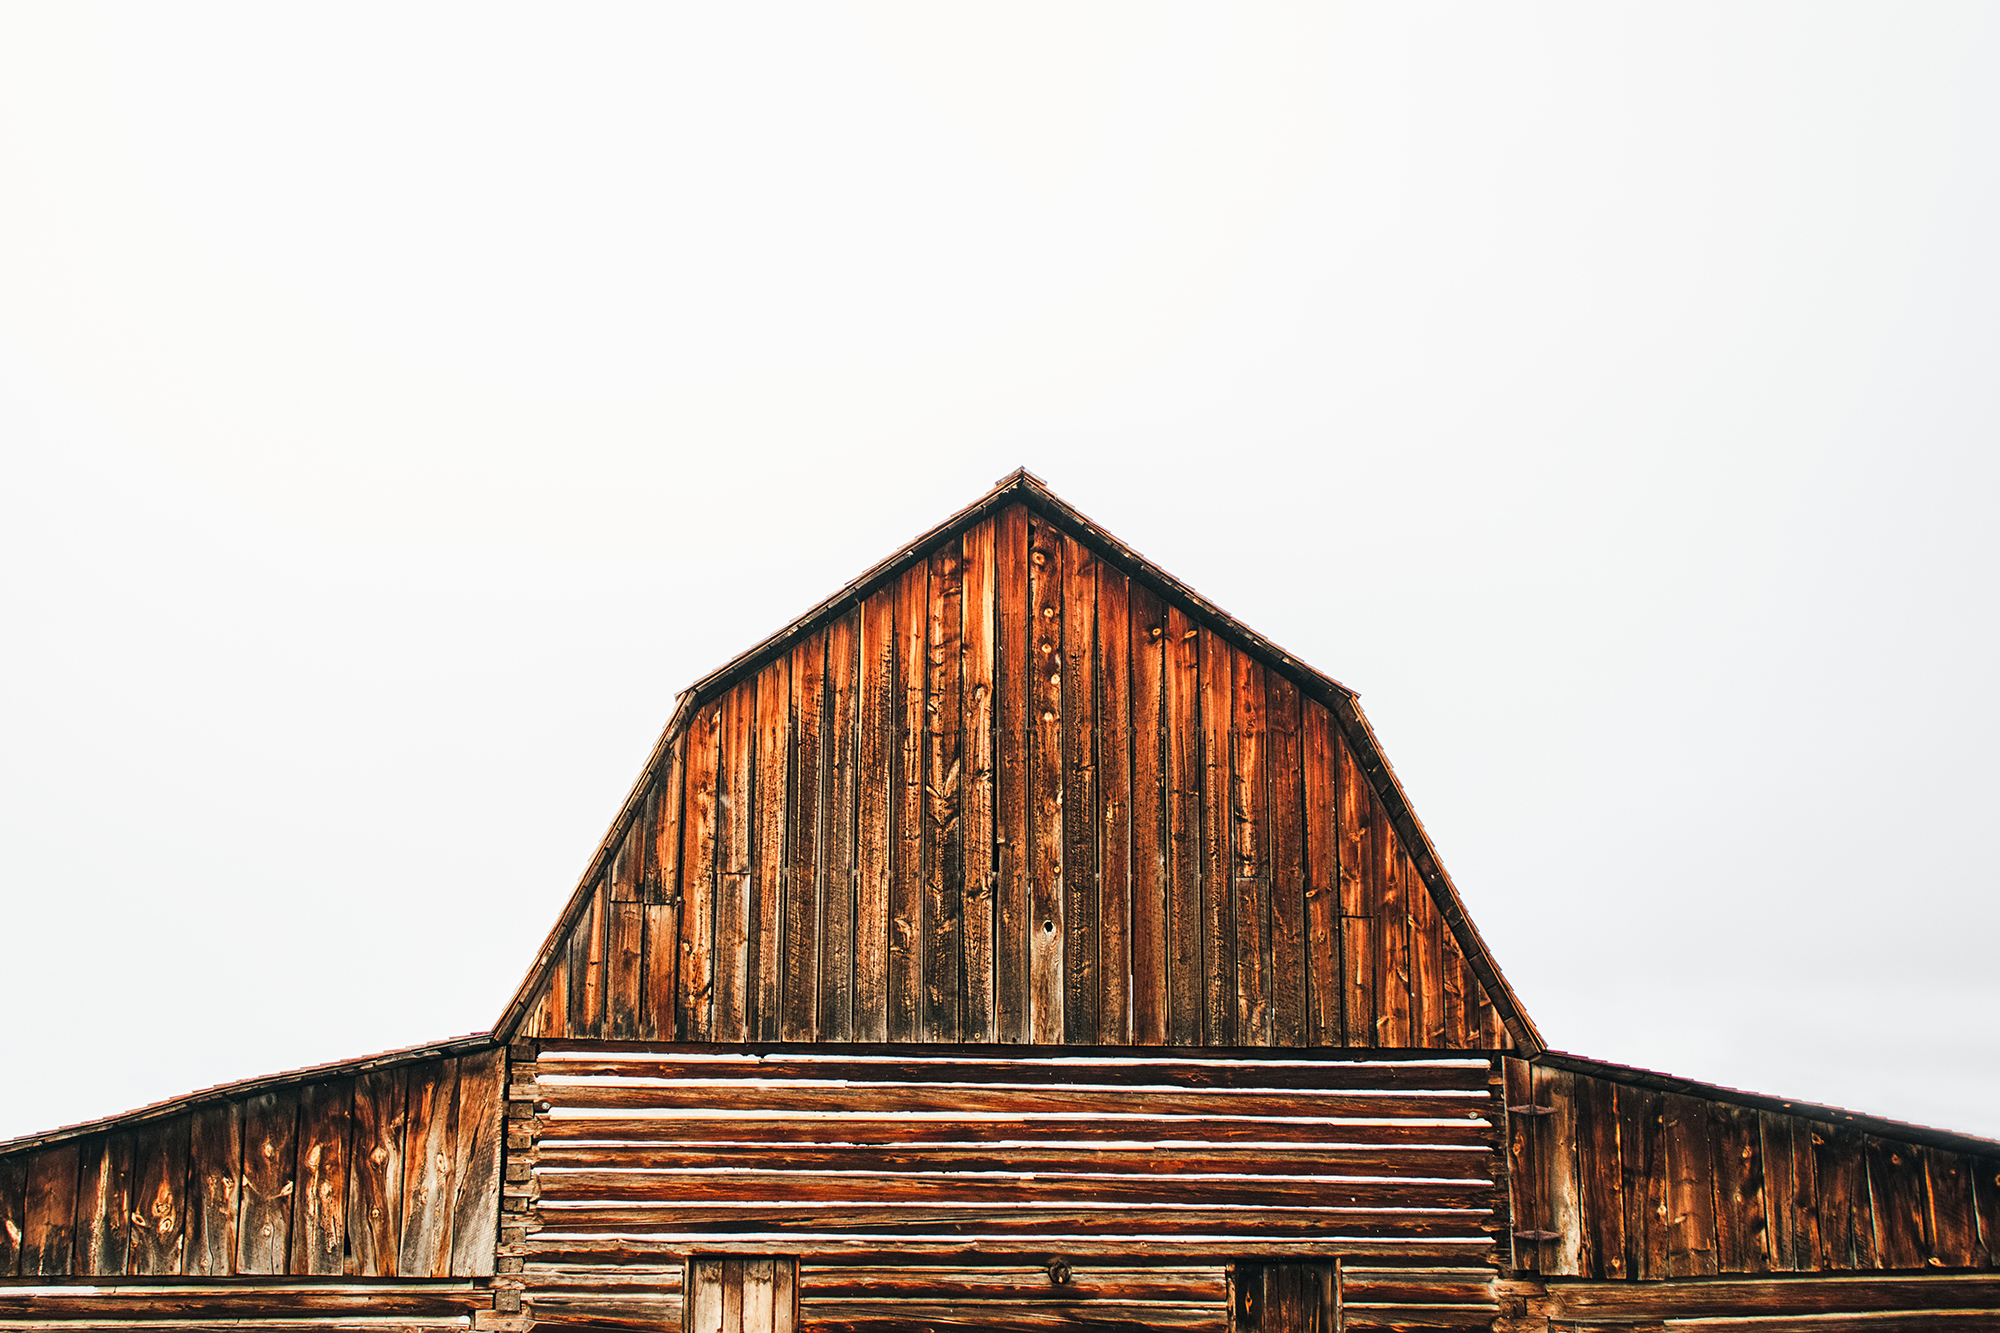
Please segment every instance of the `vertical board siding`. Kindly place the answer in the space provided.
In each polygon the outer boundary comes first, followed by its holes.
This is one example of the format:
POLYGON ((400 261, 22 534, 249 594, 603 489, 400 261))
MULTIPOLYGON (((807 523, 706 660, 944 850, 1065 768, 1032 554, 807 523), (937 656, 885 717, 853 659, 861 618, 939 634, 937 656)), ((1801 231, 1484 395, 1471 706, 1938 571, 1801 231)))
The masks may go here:
POLYGON ((79 1173, 79 1144, 69 1143, 46 1149, 13 1166, 20 1172, 15 1178, 22 1190, 18 1216, 21 1229, 17 1253, 18 1275, 24 1278, 70 1275, 74 1261, 79 1173))
POLYGON ((1380 759, 1363 764, 1340 717, 1293 679, 1040 514, 1013 504, 918 552, 852 605, 688 710, 577 907, 521 1035, 722 1042, 819 1041, 1506 1049, 1510 1040, 1383 802, 1380 759))

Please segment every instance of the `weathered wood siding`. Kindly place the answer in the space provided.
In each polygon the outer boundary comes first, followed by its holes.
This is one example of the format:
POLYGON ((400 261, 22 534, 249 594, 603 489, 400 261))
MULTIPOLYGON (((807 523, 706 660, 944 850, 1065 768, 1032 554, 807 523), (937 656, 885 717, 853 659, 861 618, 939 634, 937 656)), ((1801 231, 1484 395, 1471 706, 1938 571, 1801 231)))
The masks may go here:
POLYGON ((1404 834, 1414 826, 1361 724, 1287 673, 1019 502, 948 535, 831 619, 742 670, 682 717, 548 957, 519 1036, 732 1042, 819 1041, 1500 1049, 1513 1042, 1465 947, 1469 926, 1449 920, 1404 834))
POLYGON ((0 1285, 0 1328, 45 1330, 49 1333, 92 1333, 96 1330, 186 1330, 249 1328, 300 1333, 348 1333, 361 1328, 389 1332, 473 1329, 477 1311, 490 1310, 492 1293, 469 1282, 306 1282, 237 1278, 229 1283, 131 1279, 76 1285, 0 1285))
POLYGON ((1727 1275, 1988 1269, 1993 1266, 2000 1160, 1870 1133, 1863 1128, 1507 1058, 1508 1144, 1515 1225, 1514 1268, 1551 1276, 1649 1280, 1727 1275))
MULTIPOLYGON (((486 1052, 368 1069, 358 1074, 297 1082, 0 1155, 0 1279, 296 1277, 471 1277, 492 1274, 500 1193, 503 1059, 496 1047, 486 1052)), ((160 1297, 194 1307, 195 1297, 160 1297)))
POLYGON ((2000 1277, 1981 1274, 1934 1274, 1922 1276, 1777 1275, 1753 1278, 1713 1278, 1633 1282, 1577 1280, 1503 1280, 1496 1285, 1503 1316, 1492 1325, 1495 1333, 1787 1333, 1974 1333, 2000 1327, 2000 1277))

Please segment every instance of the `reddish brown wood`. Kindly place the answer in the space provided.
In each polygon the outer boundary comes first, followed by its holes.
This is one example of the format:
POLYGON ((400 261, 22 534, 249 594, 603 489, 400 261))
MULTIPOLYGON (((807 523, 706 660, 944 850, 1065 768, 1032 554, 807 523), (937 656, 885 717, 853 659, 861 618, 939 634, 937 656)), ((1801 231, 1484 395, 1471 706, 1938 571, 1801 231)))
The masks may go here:
MULTIPOLYGON (((238 1215, 242 1162, 242 1104, 234 1101, 210 1104, 193 1112, 191 1123, 186 1245, 182 1271, 194 1278, 224 1277, 232 1273, 238 1249, 238 1215)), ((398 1069, 369 1074, 365 1079, 391 1074, 401 1077, 398 1069)))
POLYGON ((1908 1144, 1894 1142, 1867 1135, 1865 1145, 1876 1258, 1879 1267, 1898 1270, 1923 1269, 1928 1249, 1925 1224, 1927 1209, 1925 1172, 1921 1152, 1908 1144))
POLYGON ((1342 941, 1345 955, 1344 982, 1345 1045, 1365 1048, 1384 1044, 1379 1038, 1375 979, 1374 914, 1378 892, 1375 882, 1381 861, 1376 848, 1380 836, 1372 794, 1344 738, 1337 738, 1339 890, 1342 941))
POLYGON ((1307 1044, 1309 995, 1308 928, 1306 924, 1302 723, 1297 686, 1278 672, 1266 674, 1267 775, 1270 860, 1270 918, 1271 1040, 1278 1046, 1297 1047, 1307 1044))
POLYGON ((1818 1204, 1817 1211, 1820 1237, 1819 1268, 1825 1270, 1867 1270, 1877 1266, 1873 1219, 1870 1205, 1865 1144, 1859 1131, 1849 1126, 1809 1121, 1818 1204))
POLYGON ((1270 838, 1267 763, 1267 688, 1263 667, 1245 653, 1230 652, 1230 864, 1234 933, 1222 946, 1234 955, 1235 989, 1234 1031, 1237 1044, 1267 1046, 1273 1043, 1270 838))
POLYGON ((1663 1098, 1667 1214, 1666 1225, 1667 1271, 1673 1277, 1709 1276, 1721 1271, 1717 1247, 1714 1150, 1708 1123, 1708 1104, 1693 1097, 1668 1093, 1663 1098))
POLYGON ((625 829, 611 860, 608 873, 609 900, 615 902, 640 902, 643 892, 643 866, 646 838, 646 803, 642 803, 625 829))
POLYGON ((895 600, 892 589, 884 588, 866 599, 860 625, 860 675, 857 694, 859 736, 857 773, 856 918, 854 977, 854 1037, 860 1041, 880 1041, 888 1039, 891 876, 891 795, 896 748, 895 600))
POLYGON ((663 780, 655 787, 655 812, 649 824, 653 844, 646 878, 644 1008, 641 1027, 643 1037, 673 1039, 677 1034, 678 968, 681 952, 683 822, 686 737, 677 738, 668 752, 663 780))
POLYGON ((9 1210, 9 1220, 17 1221, 21 1230, 11 1266, 0 1258, 0 1275, 17 1275, 26 1278, 70 1276, 75 1253, 77 1191, 79 1176, 79 1145, 74 1141, 42 1149, 17 1164, 18 1211, 9 1210))
POLYGON ((1411 1045, 1438 1049, 1446 1044, 1444 965, 1442 926, 1428 890, 1412 868, 1407 879, 1411 950, 1411 1045))
POLYGON ((1333 719, 1322 704, 1308 699, 1301 708, 1303 829, 1306 928, 1307 1044, 1314 1046, 1339 1046, 1346 1040, 1342 1010, 1344 965, 1340 929, 1338 743, 1333 719))
POLYGON ((779 1037, 784 1040, 803 1041, 815 1037, 821 990, 821 921, 827 910, 821 869, 823 822, 830 792, 823 788, 830 765, 824 744, 827 636, 816 633, 800 643, 791 656, 791 739, 789 826, 786 838, 790 861, 782 902, 783 958, 777 981, 780 988, 779 1037))
POLYGON ((787 840, 790 825, 791 721, 792 702, 789 659, 781 656, 758 673, 752 743, 747 894, 744 905, 745 937, 744 1031, 757 1040, 774 1040, 779 1036, 780 978, 785 961, 781 940, 790 856, 787 840))
POLYGON ((965 873, 961 811, 964 786, 962 718, 963 600, 962 556, 957 542, 942 544, 930 557, 925 648, 925 724, 926 768, 919 924, 924 984, 921 1027, 929 1041, 955 1041, 961 1039, 962 1023, 965 873))
POLYGON ((352 1276, 372 1278, 397 1276, 402 1223, 407 1068, 394 1067, 366 1072, 355 1081, 347 1205, 348 1253, 344 1268, 352 1276))
POLYGON ((243 1114, 242 1180, 235 1271, 241 1274, 272 1275, 288 1273, 296 1178, 298 1119, 298 1091, 292 1089, 266 1093, 245 1102, 243 1114))
POLYGON ((1402 1047, 1411 1045, 1410 1001, 1411 991, 1409 894, 1416 877, 1377 803, 1379 837, 1374 841, 1378 860, 1377 895, 1374 926, 1376 950, 1375 968, 1378 1042, 1383 1046, 1402 1047))
POLYGON ((1063 1040, 1073 1044, 1094 1044, 1097 1040, 1100 965, 1099 835, 1101 819, 1097 781, 1096 606, 1098 564, 1093 552, 1070 537, 1063 539, 1063 614, 1061 676, 1063 764, 1060 802, 1063 848, 1061 937, 1063 984, 1063 1040))
POLYGON ((1132 774, 1129 869, 1131 916, 1132 1040, 1143 1045, 1165 1045, 1169 1036, 1168 959, 1169 923, 1167 901, 1169 842, 1166 823, 1168 803, 1166 740, 1168 727, 1164 696, 1166 613, 1156 596, 1141 584, 1130 587, 1129 618, 1130 709, 1132 721, 1131 770, 1132 774))
POLYGON ((752 1036, 752 934, 755 924, 751 916, 755 810, 755 738, 760 679, 752 678, 731 689, 720 701, 717 840, 716 847, 713 1040, 728 1042, 746 1041, 752 1036))
POLYGON ((1017 503, 1002 510, 994 519, 995 653, 994 670, 995 780, 995 1026, 998 1041, 1017 1043, 1032 1040, 1030 918, 1029 767, 1030 729, 1027 710, 1034 626, 1029 615, 1030 532, 1027 510, 1017 503))
POLYGON ((493 1274, 499 1200, 503 1126, 502 1107, 505 1064, 502 1051, 498 1049, 459 1058, 457 1101, 453 1138, 454 1161, 451 1230, 448 1271, 451 1276, 488 1276, 493 1274))
POLYGON ((894 643, 894 764, 890 788, 892 796, 888 967, 888 1039, 895 1041, 923 1040, 923 1005, 922 874, 926 838, 925 645, 928 616, 928 566, 920 561, 904 572, 896 583, 894 643))
POLYGON ((299 1120, 290 1271, 302 1275, 321 1276, 342 1274, 347 1247, 347 1195, 354 1081, 349 1078, 302 1084, 299 1096, 299 1120))
POLYGON ((1763 1156, 1758 1116, 1754 1110, 1722 1103, 1710 1103, 1709 1120, 1713 1152, 1718 1265, 1724 1273, 1762 1273, 1771 1267, 1766 1246, 1768 1227, 1763 1156))
POLYGON ((1037 1044, 1055 1044, 1063 1041, 1065 907, 1063 799, 1064 544, 1060 533, 1032 520, 1029 535, 1028 813, 1029 855, 1029 1038, 1037 1044))
POLYGON ((1439 918, 1439 929, 1444 1033, 1441 1045, 1451 1049, 1464 1049, 1472 1046, 1473 1025, 1468 1020, 1468 1007, 1476 1009, 1476 1004, 1468 1006, 1468 994, 1476 990, 1477 985, 1451 931, 1439 918))
POLYGON ((1209 1045, 1238 1045, 1237 937, 1233 899, 1232 791, 1231 738, 1235 654, 1227 641, 1205 625, 1199 631, 1200 671, 1199 719, 1200 735, 1203 1042, 1209 1045))
POLYGON ((858 751, 857 696, 860 662, 860 613, 858 609, 828 628, 825 683, 826 721, 822 744, 825 762, 821 889, 821 1006, 818 1035, 826 1041, 850 1041, 855 1037, 856 943, 856 832, 858 751))
POLYGON ((407 1086, 402 1233, 399 1246, 398 1271, 404 1277, 444 1277, 450 1272, 451 1230, 458 1164, 455 1152, 459 1061, 447 1060, 410 1067, 407 1086))
POLYGON ((1167 861, 1169 1043, 1182 1046, 1200 1045, 1203 1039, 1204 979, 1201 812, 1200 632, 1178 608, 1167 607, 1164 665, 1167 861))
POLYGON ((1926 1221, 1931 1250, 1926 1262, 1947 1268, 1970 1268, 1981 1264, 1984 1256, 1979 1243, 1973 1185, 1974 1159, 1941 1149, 1924 1149, 1928 1205, 1926 1221))
POLYGON ((1098 832, 1098 951, 1097 1042, 1126 1046, 1134 1041, 1132 854, 1132 777, 1131 624, 1129 580, 1114 565, 1098 564, 1096 709, 1098 714, 1096 776, 1099 803, 1098 832))
POLYGON ((1539 1158, 1539 1138, 1533 1113, 1523 1113, 1514 1108, 1535 1108, 1533 1070, 1524 1060, 1508 1059, 1503 1061, 1504 1094, 1507 1113, 1506 1141, 1512 1236, 1512 1268, 1530 1272, 1542 1272, 1547 1259, 1543 1233, 1553 1231, 1539 1158))
POLYGON ((963 774, 959 785, 964 902, 964 971, 962 1035, 969 1042, 997 1041, 995 990, 996 867, 995 710, 996 622, 995 615, 994 522, 990 518, 968 529, 962 537, 962 673, 960 726, 963 739, 963 774))
POLYGON ((634 1039, 642 1035, 646 905, 639 900, 607 902, 606 1035, 613 1038, 634 1039))

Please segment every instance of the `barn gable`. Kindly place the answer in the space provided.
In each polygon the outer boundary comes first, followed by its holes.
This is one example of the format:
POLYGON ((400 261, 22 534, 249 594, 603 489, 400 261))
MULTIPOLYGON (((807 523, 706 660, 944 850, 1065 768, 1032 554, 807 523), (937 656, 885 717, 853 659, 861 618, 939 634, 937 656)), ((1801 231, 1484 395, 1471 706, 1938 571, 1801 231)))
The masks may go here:
POLYGON ((497 1031, 504 1035, 730 1042, 916 1042, 1541 1050, 1540 1040, 1470 922, 1349 690, 1292 658, 1123 546, 1021 471, 790 626, 692 687, 497 1031))

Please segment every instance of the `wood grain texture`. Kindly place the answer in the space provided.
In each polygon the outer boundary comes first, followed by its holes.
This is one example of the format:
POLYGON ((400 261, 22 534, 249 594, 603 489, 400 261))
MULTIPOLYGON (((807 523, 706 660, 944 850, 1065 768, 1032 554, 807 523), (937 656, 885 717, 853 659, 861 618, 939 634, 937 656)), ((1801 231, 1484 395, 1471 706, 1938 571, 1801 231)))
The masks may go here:
POLYGON ((1059 798, 1063 849, 1061 918, 1058 934, 1062 941, 1061 1032, 1070 1044, 1096 1043, 1100 977, 1099 822, 1097 775, 1096 627, 1097 562, 1093 553, 1072 537, 1062 538, 1063 620, 1060 666, 1062 778, 1059 798))
POLYGON ((861 676, 859 687, 858 829, 856 854, 857 900, 855 955, 855 1038, 864 1041, 886 1041, 889 1031, 889 956, 891 900, 891 794, 896 751, 895 736, 896 700, 895 599, 886 588, 869 597, 863 609, 861 628, 861 676))
POLYGON ((412 1067, 407 1085, 403 1196, 403 1226, 397 1268, 402 1277, 439 1277, 448 1275, 451 1250, 451 1229, 458 1163, 455 1134, 457 1115, 458 1065, 456 1061, 412 1067))
POLYGON ((752 1038, 754 978, 750 970, 754 921, 751 915, 755 817, 754 792, 757 703, 761 678, 726 694, 720 701, 715 896, 713 1040, 738 1043, 752 1038))
POLYGON ((1298 1047, 1308 1044, 1310 973, 1306 911, 1304 827, 1305 805, 1302 708, 1296 685, 1277 672, 1265 674, 1267 746, 1266 753, 1269 823, 1269 911, 1271 1012, 1270 1041, 1277 1046, 1298 1047))
POLYGON ((1168 723, 1165 695, 1166 610, 1151 590, 1135 584, 1129 591, 1129 660, 1131 736, 1131 806, 1128 874, 1131 921, 1131 1040, 1141 1045, 1165 1045, 1169 1036, 1169 927, 1168 896, 1170 842, 1167 826, 1169 796, 1167 744, 1168 723))
POLYGON ((1246 943, 1237 939, 1233 897, 1231 707, 1234 696, 1234 652, 1227 640, 1208 628, 1199 630, 1200 690, 1197 707, 1200 733, 1201 911, 1203 1043, 1212 1046, 1238 1045, 1236 959, 1246 943))
POLYGON ((1061 534, 1039 523, 1031 523, 1029 537, 1028 610, 1029 637, 1028 700, 1028 904, 1029 966, 1028 989, 1029 1039, 1036 1044, 1058 1044, 1064 1040, 1065 871, 1064 798, 1064 544, 1061 534))
POLYGON ((1230 939, 1235 965, 1235 1008, 1231 1023, 1237 1044, 1265 1047, 1273 1043, 1272 1004, 1272 923, 1266 746, 1268 701, 1263 667, 1247 654, 1233 651, 1228 654, 1230 677, 1229 779, 1230 879, 1234 928, 1230 939))
POLYGON ((858 685, 861 661, 860 614, 858 610, 828 627, 826 652, 822 798, 820 1009, 818 1034, 821 1040, 841 1042, 855 1039, 855 1021, 857 917, 856 912, 857 855, 858 685))
POLYGON ((1307 1044, 1314 1046, 1337 1046, 1345 1043, 1344 996, 1345 959, 1341 935, 1341 874, 1339 741, 1335 722, 1323 704, 1309 700, 1302 705, 1302 762, 1307 948, 1307 1044))
POLYGON ((347 1198, 354 1084, 350 1078, 302 1085, 300 1092, 290 1272, 321 1277, 342 1274, 347 1246, 347 1198))
POLYGON ((346 1196, 348 1254, 344 1271, 356 1277, 376 1278, 398 1276, 403 1214, 404 1143, 408 1070, 401 1066, 365 1072, 355 1081, 348 1184, 346 1196))
POLYGON ((773 959, 774 983, 779 990, 778 1035, 788 1041, 812 1040, 816 1034, 821 990, 822 919, 826 914, 822 869, 824 817, 831 803, 821 794, 830 766, 824 742, 826 699, 826 635, 810 636, 791 655, 789 798, 786 844, 789 866, 778 917, 782 919, 783 960, 773 959))
POLYGON ((964 828, 961 815, 964 772, 962 700, 963 645, 963 595, 962 556, 957 543, 947 543, 933 552, 929 562, 925 647, 925 769, 919 936, 924 981, 920 1030, 929 1041, 957 1041, 962 1035, 964 986, 965 884, 964 828))
POLYGON ((922 936, 924 851, 926 844, 926 708, 927 678, 925 655, 928 619, 928 565, 915 563, 896 581, 893 646, 894 691, 888 962, 888 1039, 913 1042, 923 1039, 924 943, 922 936))
POLYGON ((755 1040, 776 1040, 779 1034, 781 977, 785 962, 781 941, 789 879, 790 787, 792 753, 790 660, 781 656, 758 673, 751 763, 749 876, 745 901, 744 1029, 755 1040))
POLYGON ((989 519, 968 530, 962 538, 962 633, 960 734, 964 751, 960 795, 964 941, 963 1039, 984 1044, 998 1039, 996 1000, 996 926, 997 877, 995 740, 997 723, 994 700, 997 641, 994 521, 989 519))
POLYGON ((1201 1045, 1204 1039, 1204 917, 1202 881, 1202 749, 1200 717, 1200 632, 1178 608, 1168 607, 1164 678, 1168 889, 1168 1044, 1183 1046, 1201 1045))
POLYGON ((1095 683, 1098 812, 1095 822, 1099 861, 1096 878, 1098 937, 1097 944, 1096 1043, 1129 1046, 1134 1041, 1134 930, 1132 863, 1134 840, 1132 785, 1134 736, 1131 695, 1131 616, 1129 579, 1113 565, 1100 562, 1097 575, 1097 653, 1095 683))
POLYGON ((18 1227, 0 1239, 0 1256, 11 1252, 11 1259, 0 1258, 0 1275, 33 1278, 70 1276, 75 1256, 77 1201, 80 1167, 79 1145, 74 1142, 56 1145, 0 1165, 0 1172, 11 1171, 6 1216, 0 1225, 18 1227))
POLYGON ((1030 725, 1027 704, 1034 657, 1031 645, 1035 628, 1030 613, 1030 526, 1025 508, 1015 504, 994 518, 995 657, 994 668, 996 747, 994 759, 995 799, 995 1028, 999 1041, 1017 1043, 1032 1040, 1030 915, 1032 908, 1028 886, 1033 862, 1029 834, 1030 725))
POLYGON ((682 736, 669 747, 663 773, 653 792, 654 809, 649 822, 652 844, 645 884, 645 973, 642 985, 644 1010, 639 1026, 642 1037, 672 1039, 678 1034, 677 1017, 683 889, 681 869, 686 791, 684 784, 686 736, 682 736))

